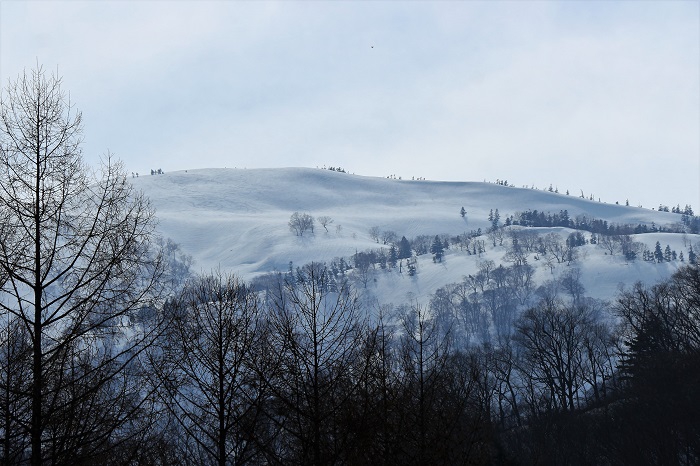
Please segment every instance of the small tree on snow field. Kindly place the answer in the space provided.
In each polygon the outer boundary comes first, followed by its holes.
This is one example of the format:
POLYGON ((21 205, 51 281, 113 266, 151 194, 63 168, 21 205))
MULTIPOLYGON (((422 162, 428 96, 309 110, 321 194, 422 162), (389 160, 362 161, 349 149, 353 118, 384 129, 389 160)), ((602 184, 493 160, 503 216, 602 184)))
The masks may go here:
POLYGON ((288 224, 291 231, 295 233, 296 236, 303 236, 304 232, 309 231, 314 232, 314 219, 310 214, 304 213, 294 212, 291 216, 288 224))
POLYGON ((404 259, 412 257, 412 250, 409 242, 404 235, 399 242, 398 253, 398 259, 404 259))
POLYGON ((381 234, 380 239, 384 245, 391 244, 395 242, 397 238, 397 236, 395 232, 391 230, 385 230, 381 232, 381 234))
POLYGON ((332 224, 333 223, 333 219, 331 217, 327 216, 319 216, 317 220, 325 230, 327 233, 328 231, 328 225, 332 224))
POLYGON ((655 247, 654 254, 654 258, 657 263, 660 263, 664 261, 663 251, 661 248, 660 242, 658 241, 657 240, 655 247))
POLYGON ((398 260, 398 251, 394 244, 390 248, 388 258, 388 264, 390 268, 395 268, 398 260))
POLYGON ((437 234, 431 246, 430 252, 433 254, 433 262, 441 262, 444 255, 444 247, 442 242, 437 234))
POLYGON ((368 231, 370 238, 378 243, 381 232, 380 228, 377 226, 371 226, 368 231))

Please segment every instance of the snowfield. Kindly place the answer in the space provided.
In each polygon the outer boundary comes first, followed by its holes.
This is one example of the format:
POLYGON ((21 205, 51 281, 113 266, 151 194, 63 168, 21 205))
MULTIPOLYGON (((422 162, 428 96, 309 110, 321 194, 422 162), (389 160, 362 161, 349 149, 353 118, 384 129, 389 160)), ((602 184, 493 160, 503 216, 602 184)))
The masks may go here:
MULTIPOLYGON (((533 210, 554 213, 566 210, 571 218, 582 215, 616 224, 654 224, 658 227, 680 224, 681 215, 589 200, 575 196, 481 182, 451 182, 402 180, 361 176, 327 170, 304 168, 277 168, 273 169, 198 169, 130 179, 134 186, 150 198, 159 220, 159 233, 179 243, 184 251, 194 258, 193 272, 207 272, 216 269, 235 273, 245 280, 270 272, 288 270, 290 261, 297 267, 313 261, 328 262, 340 257, 351 263, 352 254, 381 246, 368 234, 371 227, 394 231, 398 237, 406 236, 409 240, 418 235, 460 234, 481 228, 485 233, 490 226, 489 211, 498 209, 502 220, 518 212, 533 210), (327 233, 317 220, 314 232, 296 236, 288 227, 291 214, 296 211, 317 217, 329 216, 332 220, 327 233), (464 219, 460 215, 461 206, 468 212, 464 219)), ((425 302, 436 289, 477 272, 479 261, 492 260, 497 264, 503 262, 509 239, 495 247, 484 233, 485 253, 471 256, 455 247, 448 249, 442 263, 434 263, 430 254, 418 256, 416 277, 409 277, 405 269, 382 270, 377 268, 364 288, 377 304, 399 304, 414 300, 425 302)), ((587 244, 578 248, 579 259, 570 265, 557 263, 553 271, 532 253, 527 262, 534 267, 537 284, 558 276, 571 267, 579 267, 586 295, 604 299, 612 299, 621 286, 629 286, 635 282, 654 283, 669 276, 682 263, 678 260, 659 264, 642 260, 628 261, 620 254, 609 256, 599 245, 587 244)), ((699 236, 656 232, 632 236, 653 251, 656 241, 687 257, 690 244, 700 251, 699 236)), ((543 235, 554 231, 564 238, 573 231, 566 228, 530 228, 543 235)), ((583 232, 587 240, 591 233, 583 232)))

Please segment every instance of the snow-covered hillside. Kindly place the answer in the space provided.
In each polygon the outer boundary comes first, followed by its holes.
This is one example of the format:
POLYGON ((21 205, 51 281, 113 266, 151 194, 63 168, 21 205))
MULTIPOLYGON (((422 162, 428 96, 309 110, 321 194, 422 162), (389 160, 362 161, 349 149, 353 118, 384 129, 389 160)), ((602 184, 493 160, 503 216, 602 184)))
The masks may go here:
MULTIPOLYGON (((587 200, 574 196, 479 182, 444 182, 400 180, 360 176, 326 170, 302 168, 273 169, 197 169, 131 179, 132 183, 150 198, 157 212, 160 233, 180 244, 185 252, 195 259, 193 270, 207 272, 218 268, 236 273, 246 280, 267 272, 287 270, 290 261, 299 266, 312 261, 328 262, 337 257, 349 259, 355 252, 380 247, 369 235, 370 228, 376 226, 382 231, 390 230, 409 239, 418 235, 457 234, 490 227, 489 212, 498 208, 501 218, 530 209, 554 213, 566 210, 571 218, 582 214, 616 224, 654 224, 658 227, 679 223, 681 215, 587 200), (315 217, 328 216, 333 220, 327 231, 316 222, 314 234, 294 235, 287 224, 294 211, 307 213, 315 217), (467 211, 465 219, 460 214, 461 206, 467 211)), ((419 256, 415 278, 403 273, 377 270, 366 288, 382 303, 400 303, 410 299, 424 300, 438 288, 476 272, 479 261, 492 260, 498 264, 503 260, 507 245, 494 247, 484 234, 486 250, 482 255, 469 255, 454 248, 447 250, 443 263, 433 263, 430 254, 419 256)), ((620 254, 609 256, 597 245, 580 246, 579 258, 573 266, 580 268, 587 295, 604 298, 612 298, 621 284, 630 284, 638 280, 651 284, 667 276, 680 265, 679 260, 660 264, 639 260, 628 262, 620 254)), ((700 240, 697 236, 666 233, 650 233, 633 237, 652 250, 657 241, 687 255, 688 246, 700 240)), ((569 266, 559 263, 553 270, 532 256, 528 262, 535 267, 537 283, 562 274, 569 266)), ((572 231, 564 228, 537 228, 539 233, 557 232, 565 237, 572 231)))

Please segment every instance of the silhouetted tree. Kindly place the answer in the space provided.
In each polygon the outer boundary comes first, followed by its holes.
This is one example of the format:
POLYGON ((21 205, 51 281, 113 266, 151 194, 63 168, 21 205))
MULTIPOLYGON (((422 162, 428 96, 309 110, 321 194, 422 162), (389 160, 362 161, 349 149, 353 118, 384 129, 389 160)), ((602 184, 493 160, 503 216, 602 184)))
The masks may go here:
POLYGON ((18 334, 17 342, 28 357, 29 367, 20 369, 26 382, 16 386, 18 401, 10 426, 18 447, 28 443, 31 465, 104 461, 105 455, 148 430, 134 417, 148 393, 137 389, 141 372, 138 357, 162 329, 162 322, 152 310, 159 296, 162 263, 152 242, 155 224, 153 211, 145 198, 132 189, 120 164, 107 154, 96 177, 85 167, 81 155, 82 115, 74 110, 57 76, 47 76, 41 66, 10 83, 0 104, 0 267, 7 283, 0 290, 0 308, 3 312, 5 330, 20 323, 27 334, 18 334))
POLYGON ((297 464, 319 465, 336 463, 348 449, 348 439, 338 418, 350 402, 360 383, 360 374, 356 371, 363 366, 359 362, 365 327, 355 292, 342 282, 337 292, 328 291, 328 273, 322 264, 312 263, 301 268, 301 276, 294 282, 286 281, 274 299, 270 317, 270 329, 266 352, 274 363, 265 375, 274 400, 265 413, 279 431, 273 447, 267 453, 270 461, 297 464))
POLYGON ((412 257, 412 250, 410 244, 404 235, 399 242, 398 255, 398 259, 406 259, 412 257))
POLYGON ((216 273, 190 281, 177 299, 171 302, 168 311, 174 315, 173 323, 163 339, 163 352, 154 364, 155 373, 162 386, 162 399, 181 429, 176 443, 179 456, 188 464, 248 464, 259 457, 257 432, 262 424, 261 405, 266 394, 257 372, 256 360, 262 349, 259 344, 261 336, 259 306, 255 293, 232 276, 216 273))
POLYGON ((622 373, 626 382, 624 402, 613 414, 621 421, 613 424, 614 453, 637 464, 687 464, 689 458, 700 457, 700 426, 697 421, 700 416, 696 395, 700 389, 700 269, 690 266, 680 269, 667 281, 647 288, 639 283, 621 295, 616 305, 616 312, 622 319, 626 329, 627 347, 622 359, 622 373))

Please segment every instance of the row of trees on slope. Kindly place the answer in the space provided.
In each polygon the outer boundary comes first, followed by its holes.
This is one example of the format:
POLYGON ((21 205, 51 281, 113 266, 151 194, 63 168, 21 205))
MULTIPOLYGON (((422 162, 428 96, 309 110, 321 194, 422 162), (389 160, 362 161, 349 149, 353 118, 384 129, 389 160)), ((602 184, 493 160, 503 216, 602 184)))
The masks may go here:
MULTIPOLYGON (((518 264, 527 263, 529 255, 535 260, 542 259, 544 264, 553 270, 556 265, 564 262, 570 265, 579 259, 578 247, 587 244, 595 244, 611 255, 621 254, 629 261, 640 259, 657 263, 675 261, 685 262, 686 256, 682 250, 679 254, 667 244, 664 250, 658 241, 653 250, 641 242, 633 240, 629 232, 672 231, 668 228, 660 229, 654 226, 610 225, 605 221, 579 216, 574 220, 570 219, 566 210, 554 215, 533 211, 517 214, 515 219, 508 217, 504 225, 500 225, 500 215, 498 209, 489 211, 491 225, 486 236, 493 247, 505 245, 508 249, 504 260, 518 264), (565 237, 553 232, 545 235, 519 228, 523 226, 539 226, 543 227, 562 226, 579 230, 571 233, 565 237), (587 238, 582 231, 591 231, 587 238)), ((357 252, 350 260, 361 281, 366 285, 375 266, 384 269, 404 268, 402 260, 430 253, 434 262, 441 262, 447 250, 453 248, 475 255, 481 255, 487 248, 480 229, 456 235, 420 235, 410 240, 403 235, 400 240, 394 230, 382 230, 378 225, 368 228, 369 237, 377 243, 389 247, 357 252)), ((294 212, 289 221, 290 230, 300 237, 307 231, 313 233, 315 220, 310 214, 294 212)), ((693 264, 697 263, 697 255, 691 244, 687 252, 688 263, 693 264)), ((417 271, 416 260, 407 260, 406 269, 413 276, 417 271)), ((326 215, 318 219, 326 231, 333 220, 326 215)), ((340 274, 344 273, 345 268, 341 267, 340 274)), ((685 244, 687 239, 683 231, 685 244)))
POLYGON ((398 236, 392 231, 383 232, 376 226, 369 231, 374 233, 376 242, 389 246, 355 252, 350 258, 335 258, 329 265, 335 278, 345 277, 348 272, 365 287, 375 276, 377 270, 397 270, 414 276, 417 272, 416 256, 431 253, 434 262, 441 262, 449 249, 456 250, 481 258, 487 246, 502 247, 505 252, 503 259, 506 264, 530 270, 530 276, 534 273, 533 265, 540 264, 552 272, 559 265, 573 266, 581 259, 580 246, 591 244, 603 250, 604 254, 612 256, 621 255, 628 261, 639 259, 657 263, 675 261, 682 264, 686 262, 692 265, 697 264, 697 255, 691 242, 685 239, 688 246, 687 257, 682 250, 679 254, 668 245, 664 249, 658 241, 653 249, 627 235, 612 235, 592 234, 585 236, 580 230, 564 235, 554 232, 542 234, 535 230, 515 227, 492 229, 483 237, 480 230, 466 232, 456 236, 446 235, 420 235, 408 241, 404 235, 399 241, 391 243, 398 236), (388 244, 382 241, 386 236, 388 244))
MULTIPOLYGON (((694 214, 692 207, 687 203, 683 209, 678 203, 675 207, 668 208, 670 207, 663 204, 659 204, 658 211, 661 212, 671 212, 687 216, 692 218, 694 214)), ((507 180, 496 179, 495 183, 500 186, 515 187, 515 184, 509 184, 507 180)), ((542 190, 558 194, 559 192, 558 187, 550 184, 548 188, 542 188, 542 190)), ((582 189, 579 196, 581 199, 595 200, 595 196, 592 192, 586 197, 582 189)), ((534 185, 531 186, 523 185, 522 188, 537 189, 534 185)), ((629 199, 625 199, 625 206, 630 206, 629 199)), ((568 188, 565 193, 568 197, 570 194, 568 188)), ((614 204, 619 205, 618 200, 614 204)), ((599 197, 597 202, 601 202, 599 197)), ((641 208, 643 206, 639 205, 637 206, 641 208)))
MULTIPOLYGON (((503 223, 504 226, 517 225, 532 227, 565 227, 579 230, 583 230, 598 234, 609 235, 624 235, 648 233, 652 232, 687 233, 696 234, 700 232, 700 217, 691 215, 682 214, 678 225, 657 226, 653 223, 649 225, 640 223, 636 225, 630 224, 614 224, 602 219, 598 219, 582 214, 571 218, 567 210, 562 210, 558 213, 545 212, 535 209, 517 213, 507 217, 503 223)), ((488 218, 492 223, 492 228, 499 227, 498 219, 492 215, 488 218)))

